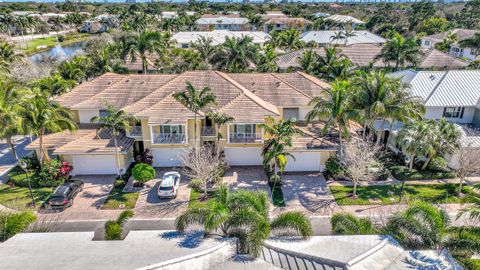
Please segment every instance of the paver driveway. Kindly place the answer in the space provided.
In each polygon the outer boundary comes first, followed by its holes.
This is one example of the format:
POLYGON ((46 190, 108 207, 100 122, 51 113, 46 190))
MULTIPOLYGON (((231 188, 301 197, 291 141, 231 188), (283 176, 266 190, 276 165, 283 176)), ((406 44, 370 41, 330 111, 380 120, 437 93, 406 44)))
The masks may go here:
POLYGON ((223 183, 228 185, 233 190, 241 188, 241 189, 256 190, 262 190, 270 194, 270 189, 267 183, 265 174, 262 167, 258 166, 234 166, 229 168, 223 178, 223 183))
POLYGON ((100 208, 103 204, 112 188, 116 177, 112 175, 107 176, 103 175, 91 175, 87 176, 77 176, 74 178, 84 181, 84 189, 75 198, 72 206, 60 212, 51 212, 49 211, 40 213, 43 215, 64 220, 75 220, 98 219, 112 219, 117 217, 119 210, 100 210, 100 208))
POLYGON ((184 175, 182 177, 176 198, 166 199, 162 199, 158 198, 157 192, 160 181, 164 173, 168 171, 178 171, 178 169, 172 168, 157 168, 157 178, 146 183, 146 188, 140 191, 140 194, 135 207, 135 218, 143 219, 156 218, 172 218, 176 217, 182 213, 187 209, 191 190, 188 186, 189 182, 184 175))

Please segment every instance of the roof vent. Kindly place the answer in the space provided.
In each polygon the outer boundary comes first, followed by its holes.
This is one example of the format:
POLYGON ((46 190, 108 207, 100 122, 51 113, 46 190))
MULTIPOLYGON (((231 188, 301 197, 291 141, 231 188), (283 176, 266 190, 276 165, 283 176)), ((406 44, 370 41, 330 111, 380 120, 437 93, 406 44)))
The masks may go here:
POLYGON ((130 80, 128 79, 124 82, 128 83, 130 80))
POLYGON ((430 75, 429 78, 432 82, 433 81, 437 79, 436 78, 434 75, 430 75))
POLYGON ((277 82, 276 85, 276 87, 279 87, 281 83, 279 82, 277 82))
POLYGON ((107 85, 109 85, 113 82, 111 81, 109 81, 108 80, 107 85))
POLYGON ((144 84, 145 82, 146 81, 141 81, 140 84, 144 84))

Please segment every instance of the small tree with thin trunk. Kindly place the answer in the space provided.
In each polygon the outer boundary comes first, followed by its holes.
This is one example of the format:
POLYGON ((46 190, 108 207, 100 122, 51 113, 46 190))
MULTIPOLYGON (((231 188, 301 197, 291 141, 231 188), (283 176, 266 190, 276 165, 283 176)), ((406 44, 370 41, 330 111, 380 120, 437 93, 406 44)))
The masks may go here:
POLYGON ((208 113, 208 117, 209 117, 213 120, 215 125, 217 129, 217 145, 216 147, 217 151, 217 155, 220 155, 220 141, 222 137, 220 130, 222 125, 224 125, 234 120, 234 118, 233 117, 221 112, 215 111, 213 111, 208 113))
POLYGON ((456 174, 459 179, 458 196, 462 196, 462 188, 466 177, 474 173, 480 173, 480 148, 472 148, 470 144, 469 145, 460 147, 460 148, 457 154, 457 158, 458 166, 456 170, 456 174))
POLYGON ((184 167, 183 171, 186 176, 192 179, 199 179, 203 182, 204 188, 204 193, 205 199, 207 196, 207 192, 209 184, 214 182, 218 173, 218 169, 221 165, 221 158, 213 148, 205 145, 202 145, 197 147, 193 146, 184 153, 180 158, 184 167))
POLYGON ((380 147, 366 141, 353 139, 348 143, 346 144, 345 149, 344 157, 342 162, 353 184, 353 198, 357 199, 357 187, 359 183, 371 181, 381 174, 383 168, 381 163, 377 161, 377 160, 381 153, 380 147))

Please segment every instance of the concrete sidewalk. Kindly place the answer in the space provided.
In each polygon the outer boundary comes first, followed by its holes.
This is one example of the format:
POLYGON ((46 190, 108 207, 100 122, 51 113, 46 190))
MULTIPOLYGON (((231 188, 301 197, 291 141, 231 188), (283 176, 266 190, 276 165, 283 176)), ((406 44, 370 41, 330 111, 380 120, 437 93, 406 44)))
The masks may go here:
MULTIPOLYGON (((13 156, 6 142, 2 141, 0 144, 0 179, 3 183, 6 179, 6 175, 10 169, 16 165, 17 161, 13 156)), ((13 139, 13 143, 15 144, 15 149, 17 153, 18 158, 22 158, 28 155, 32 151, 24 149, 30 142, 29 137, 18 137, 13 139)))

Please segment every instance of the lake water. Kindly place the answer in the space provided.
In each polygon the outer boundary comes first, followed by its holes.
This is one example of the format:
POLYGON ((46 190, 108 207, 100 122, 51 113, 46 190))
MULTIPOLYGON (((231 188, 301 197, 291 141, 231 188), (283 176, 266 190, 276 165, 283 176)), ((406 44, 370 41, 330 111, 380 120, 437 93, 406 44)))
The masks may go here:
POLYGON ((74 43, 69 45, 63 46, 59 44, 58 44, 54 47, 46 51, 45 51, 31 55, 30 58, 31 60, 36 61, 44 57, 57 57, 61 59, 62 60, 69 58, 81 52, 82 50, 82 46, 83 42, 77 42, 79 43, 74 43))

